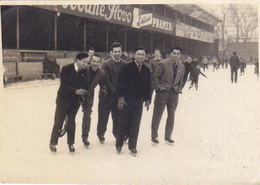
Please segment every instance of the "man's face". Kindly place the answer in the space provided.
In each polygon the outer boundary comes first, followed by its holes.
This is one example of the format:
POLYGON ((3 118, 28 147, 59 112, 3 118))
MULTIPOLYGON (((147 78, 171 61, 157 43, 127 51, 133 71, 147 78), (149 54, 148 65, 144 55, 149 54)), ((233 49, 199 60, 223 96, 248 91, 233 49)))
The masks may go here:
POLYGON ((160 58, 161 54, 159 50, 156 50, 154 54, 155 56, 155 58, 160 58))
POLYGON ((122 48, 120 47, 114 47, 112 50, 111 55, 117 60, 119 60, 121 58, 122 54, 122 48))
POLYGON ((90 64, 92 70, 95 71, 98 69, 101 63, 101 58, 96 56, 93 56, 90 64))
POLYGON ((81 68, 85 68, 89 67, 90 63, 91 57, 86 57, 88 58, 84 58, 80 60, 80 66, 81 68))
POLYGON ((142 63, 145 59, 145 55, 146 55, 144 50, 137 50, 135 54, 135 59, 138 63, 142 63))
POLYGON ((171 54, 174 58, 179 59, 180 59, 181 55, 181 54, 180 50, 178 50, 174 49, 171 54))
POLYGON ((83 69, 89 66, 89 63, 90 57, 86 57, 88 58, 82 58, 81 60, 77 59, 77 63, 80 68, 83 69))
POLYGON ((93 50, 89 50, 88 53, 88 54, 91 58, 94 54, 96 52, 93 50))
POLYGON ((192 61, 192 57, 189 56, 187 59, 187 63, 191 63, 192 61))

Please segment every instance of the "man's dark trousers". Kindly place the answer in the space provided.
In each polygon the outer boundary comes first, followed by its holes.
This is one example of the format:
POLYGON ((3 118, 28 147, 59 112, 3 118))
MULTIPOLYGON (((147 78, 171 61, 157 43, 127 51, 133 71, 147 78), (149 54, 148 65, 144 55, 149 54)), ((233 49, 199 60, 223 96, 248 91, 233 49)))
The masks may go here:
POLYGON ((237 69, 231 68, 231 81, 233 84, 233 77, 235 74, 235 83, 237 83, 237 69))
POLYGON ((57 145, 58 144, 59 132, 62 128, 66 115, 68 116, 67 129, 67 144, 72 145, 70 144, 74 144, 75 136, 75 126, 76 128, 75 122, 75 118, 77 113, 80 106, 80 104, 78 103, 67 105, 62 105, 58 103, 56 106, 56 107, 53 130, 52 131, 50 144, 55 145, 57 145))
MULTIPOLYGON (((93 103, 85 102, 83 104, 83 113, 82 128, 82 138, 83 140, 88 138, 89 133, 90 129, 91 121, 91 116, 93 103)), ((94 94, 91 98, 93 99, 94 98, 94 94)))
POLYGON ((116 95, 112 94, 108 94, 108 96, 106 97, 100 97, 99 101, 98 110, 98 117, 97 134, 99 136, 103 135, 104 136, 107 129, 108 119, 111 111, 113 123, 113 129, 112 131, 115 138, 117 135, 118 125, 120 117, 119 115, 119 111, 117 107, 117 101, 118 99, 116 95))
POLYGON ((118 146, 122 147, 123 145, 124 139, 127 134, 129 138, 128 144, 128 148, 130 149, 134 149, 136 148, 139 131, 140 123, 142 115, 143 105, 143 100, 139 99, 135 100, 133 98, 130 102, 129 100, 127 104, 121 111, 121 118, 119 124, 118 131, 118 135, 116 143, 116 146, 118 146))
POLYGON ((158 136, 158 130, 162 115, 166 105, 167 107, 167 111, 168 115, 166 123, 165 132, 165 139, 170 139, 173 130, 174 124, 175 111, 177 107, 178 104, 179 94, 174 91, 173 88, 169 90, 165 90, 157 92, 155 97, 153 114, 152 123, 152 138, 157 138, 158 136))

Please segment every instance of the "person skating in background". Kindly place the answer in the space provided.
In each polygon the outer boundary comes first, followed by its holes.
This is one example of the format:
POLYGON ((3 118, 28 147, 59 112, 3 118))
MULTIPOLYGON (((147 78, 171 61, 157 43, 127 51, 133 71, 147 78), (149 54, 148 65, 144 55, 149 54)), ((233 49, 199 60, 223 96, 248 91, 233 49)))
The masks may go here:
POLYGON ((200 74, 207 78, 200 70, 200 66, 199 65, 195 65, 194 67, 193 65, 190 75, 190 81, 191 81, 189 89, 191 89, 193 86, 194 84, 197 91, 198 90, 198 86, 199 76, 200 74))
POLYGON ((156 92, 154 103, 154 107, 151 128, 151 141, 156 144, 160 143, 159 142, 158 137, 158 130, 162 115, 166 105, 167 107, 168 115, 166 123, 165 132, 164 138, 166 142, 170 144, 174 143, 171 137, 174 125, 175 111, 177 107, 179 98, 179 94, 181 92, 183 85, 183 78, 185 71, 184 65, 181 60, 181 48, 175 46, 171 51, 171 57, 164 60, 160 62, 156 69, 154 73, 152 82, 154 83, 154 87, 156 92))
POLYGON ((183 64, 184 64, 185 68, 185 73, 183 79, 183 87, 184 87, 188 78, 188 76, 192 70, 193 65, 192 61, 193 63, 193 59, 192 56, 189 55, 183 64))
POLYGON ((256 59, 256 63, 254 63, 255 67, 254 72, 255 76, 256 74, 258 78, 259 76, 259 64, 258 59, 256 59))
POLYGON ((240 68, 240 76, 245 74, 246 64, 245 60, 242 58, 241 57, 240 68))
POLYGON ((213 72, 216 70, 218 70, 218 61, 216 57, 214 56, 212 59, 213 68, 213 72))
POLYGON ((236 84, 237 82, 237 74, 239 67, 240 64, 238 56, 237 57, 236 52, 233 52, 233 57, 232 55, 230 59, 231 75, 231 80, 232 84, 234 80, 236 84), (235 80, 234 78, 235 75, 235 80))
POLYGON ((144 63, 146 51, 141 47, 137 47, 135 55, 135 59, 131 62, 123 66, 119 74, 117 90, 118 94, 118 103, 117 105, 121 115, 119 125, 116 141, 116 149, 119 154, 122 149, 124 139, 127 134, 129 138, 128 145, 129 149, 134 156, 137 152, 137 141, 138 137, 144 102, 148 112, 151 99, 151 71, 144 63))
POLYGON ((208 63, 209 63, 207 58, 208 57, 204 56, 201 61, 202 67, 203 65, 203 69, 205 72, 205 69, 208 69, 208 63))
POLYGON ((105 139, 104 135, 107 129, 107 125, 110 112, 111 112, 112 116, 113 124, 113 128, 112 132, 115 138, 116 138, 117 134, 119 119, 119 111, 117 107, 117 103, 118 97, 117 91, 116 91, 118 83, 118 76, 121 69, 126 63, 121 57, 122 55, 122 47, 121 43, 117 42, 116 42, 111 45, 111 56, 108 60, 103 63, 102 67, 106 74, 106 78, 105 83, 104 83, 107 89, 107 93, 101 89, 99 98, 98 111, 98 112, 97 135, 101 143, 104 143, 105 139))
POLYGON ((55 113, 53 129, 52 130, 50 143, 49 147, 52 152, 57 152, 56 146, 58 143, 59 134, 66 116, 68 116, 67 135, 67 142, 70 152, 74 152, 75 150, 74 146, 73 146, 75 138, 75 118, 79 108, 82 101, 82 96, 86 95, 89 92, 85 89, 83 89, 85 83, 86 75, 86 70, 84 70, 84 63, 88 62, 89 58, 88 54, 84 53, 80 53, 76 55, 76 59, 74 63, 64 66, 62 69, 60 77, 60 86, 57 94, 56 103, 56 109, 55 113))

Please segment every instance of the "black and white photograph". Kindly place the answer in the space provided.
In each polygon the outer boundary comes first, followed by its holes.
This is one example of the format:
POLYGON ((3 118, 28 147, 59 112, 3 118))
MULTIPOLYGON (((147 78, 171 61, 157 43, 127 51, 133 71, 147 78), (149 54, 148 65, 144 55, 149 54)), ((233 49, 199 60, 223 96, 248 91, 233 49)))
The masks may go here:
POLYGON ((204 1, 145 1, 139 2, 111 1, 58 1, 54 2, 34 1, 0 1, 1 13, 0 36, 0 72, 2 76, 0 103, 0 184, 100 184, 145 185, 256 185, 260 183, 260 97, 258 27, 260 1, 223 1, 211 2, 204 1))

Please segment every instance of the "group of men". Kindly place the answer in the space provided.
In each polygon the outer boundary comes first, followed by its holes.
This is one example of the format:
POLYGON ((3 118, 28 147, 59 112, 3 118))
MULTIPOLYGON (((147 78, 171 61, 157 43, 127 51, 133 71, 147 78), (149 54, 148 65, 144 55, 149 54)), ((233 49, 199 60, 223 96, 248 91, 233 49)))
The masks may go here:
POLYGON ((155 144, 159 144, 158 133, 158 128, 166 105, 168 115, 166 123, 164 139, 169 144, 175 143, 171 136, 173 130, 175 113, 178 103, 179 95, 183 87, 183 77, 185 72, 185 68, 180 58, 182 50, 178 47, 174 47, 171 51, 171 57, 164 60, 161 59, 159 50, 155 50, 155 58, 147 62, 146 57, 146 50, 142 47, 137 47, 134 54, 134 57, 129 63, 122 59, 123 46, 116 41, 111 47, 110 58, 102 63, 102 57, 95 53, 80 53, 76 56, 75 63, 63 67, 60 76, 60 86, 57 94, 55 115, 49 148, 52 152, 56 152, 59 137, 67 133, 67 142, 70 152, 74 152, 75 128, 75 118, 81 104, 82 106, 83 115, 82 126, 82 140, 85 146, 89 146, 88 136, 91 123, 91 117, 94 95, 94 90, 97 85, 100 84, 98 112, 97 135, 101 143, 105 143, 105 133, 107 129, 108 119, 111 111, 113 123, 113 134, 116 140, 116 149, 119 154, 121 151, 124 143, 128 138, 128 148, 134 156, 137 152, 137 143, 139 130, 142 116, 143 106, 145 106, 148 112, 151 101, 152 93, 155 91, 154 107, 151 128, 151 141, 155 144), (63 129, 64 121, 66 126, 63 129))

